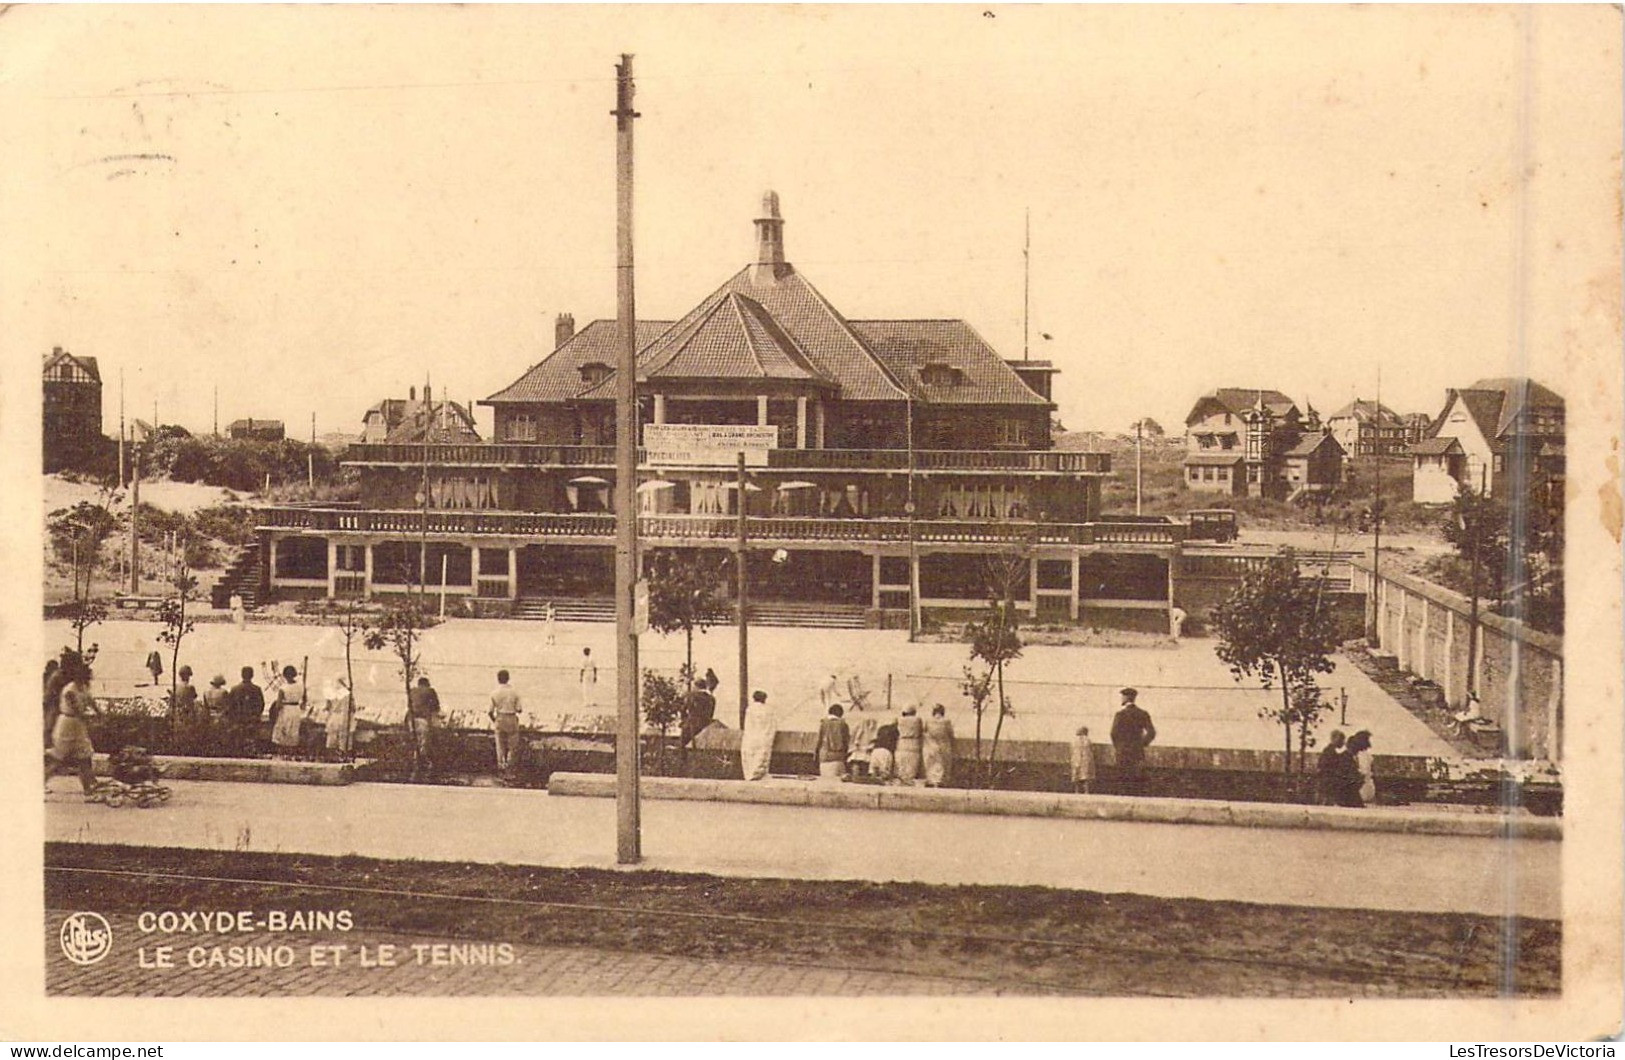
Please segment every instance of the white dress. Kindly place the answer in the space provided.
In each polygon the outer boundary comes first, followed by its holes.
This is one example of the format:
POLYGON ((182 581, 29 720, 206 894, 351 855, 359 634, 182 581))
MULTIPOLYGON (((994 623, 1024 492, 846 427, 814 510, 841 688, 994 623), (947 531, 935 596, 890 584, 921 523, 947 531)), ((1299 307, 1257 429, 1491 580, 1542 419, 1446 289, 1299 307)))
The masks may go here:
POLYGON ((764 779, 769 773, 771 757, 776 735, 776 721, 771 707, 764 703, 753 702, 748 707, 740 747, 742 773, 745 781, 764 779))

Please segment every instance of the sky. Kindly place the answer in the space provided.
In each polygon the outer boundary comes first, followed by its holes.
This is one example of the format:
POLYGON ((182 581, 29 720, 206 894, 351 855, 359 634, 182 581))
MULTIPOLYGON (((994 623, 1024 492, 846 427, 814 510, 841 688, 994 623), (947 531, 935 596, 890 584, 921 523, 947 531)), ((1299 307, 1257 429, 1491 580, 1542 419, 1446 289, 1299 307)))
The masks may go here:
POLYGON ((12 250, 0 252, 0 366, 31 372, 54 345, 100 360, 106 432, 116 432, 121 372, 128 415, 205 430, 243 416, 283 419, 292 433, 357 431, 367 406, 424 382, 460 401, 487 397, 551 350, 554 315, 614 317, 614 62, 632 52, 637 80, 637 275, 639 316, 675 319, 755 255, 751 221, 767 188, 780 193, 788 258, 847 316, 965 318, 1006 357, 1023 356, 1024 229, 1030 215, 1030 354, 1056 362, 1059 415, 1070 429, 1122 430, 1145 414, 1176 430, 1197 396, 1218 386, 1273 387, 1329 413, 1358 394, 1404 411, 1437 412, 1449 387, 1496 375, 1531 375, 1562 391, 1580 359, 1618 355, 1619 21, 1612 7, 1157 7, 127 8, 12 7, 0 24, 1 217, 12 250))

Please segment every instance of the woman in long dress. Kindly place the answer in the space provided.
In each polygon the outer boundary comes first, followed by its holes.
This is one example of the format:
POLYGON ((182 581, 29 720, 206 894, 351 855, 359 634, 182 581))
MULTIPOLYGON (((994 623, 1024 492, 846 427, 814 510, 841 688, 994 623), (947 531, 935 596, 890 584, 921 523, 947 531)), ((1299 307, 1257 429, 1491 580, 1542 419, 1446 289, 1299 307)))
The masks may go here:
POLYGON ((325 744, 328 757, 346 760, 351 756, 355 709, 354 697, 345 677, 339 677, 334 692, 326 701, 325 744))
POLYGON ((752 701, 747 712, 740 745, 741 762, 743 778, 748 781, 764 779, 769 774, 772 752, 776 734, 776 726, 772 709, 768 706, 765 692, 758 690, 752 693, 752 701))
POLYGON ((277 692, 276 719, 273 726, 272 741, 275 753, 279 757, 295 757, 299 751, 302 725, 307 707, 304 685, 300 682, 298 671, 290 665, 282 670, 283 683, 277 692))
POLYGON ((924 727, 915 707, 911 705, 904 709, 898 721, 898 741, 895 757, 897 779, 903 784, 913 784, 919 777, 922 759, 924 727))
POLYGON ((943 787, 951 781, 954 755, 954 732, 951 722, 946 718, 944 705, 938 704, 933 708, 931 717, 925 722, 923 749, 923 763, 925 782, 928 787, 943 787))

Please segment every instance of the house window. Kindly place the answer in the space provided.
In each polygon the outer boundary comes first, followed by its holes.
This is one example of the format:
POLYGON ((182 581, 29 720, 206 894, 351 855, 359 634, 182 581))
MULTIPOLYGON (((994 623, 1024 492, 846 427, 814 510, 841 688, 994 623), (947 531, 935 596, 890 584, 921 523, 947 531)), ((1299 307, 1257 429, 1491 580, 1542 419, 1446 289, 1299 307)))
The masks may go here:
POLYGON ((1019 419, 1005 418, 997 421, 995 439, 998 445, 1019 445, 1026 444, 1028 440, 1026 421, 1019 419))
POLYGON ((536 420, 530 414, 518 414, 507 417, 505 433, 505 440, 517 442, 534 442, 537 437, 536 420))
POLYGON ((1497 474, 1503 473, 1504 469, 1504 456, 1501 454, 1495 454, 1493 457, 1492 471, 1497 474))
POLYGON ((944 362, 928 362, 919 369, 919 378, 924 385, 936 387, 952 387, 960 385, 964 380, 964 375, 961 370, 944 362))
POLYGON ((588 362, 580 366, 578 370, 583 382, 587 386, 594 386, 602 382, 612 374, 611 366, 601 362, 588 362))
POLYGON ((1235 449, 1237 441, 1237 437, 1234 433, 1224 434, 1219 436, 1220 447, 1224 450, 1231 450, 1235 449))

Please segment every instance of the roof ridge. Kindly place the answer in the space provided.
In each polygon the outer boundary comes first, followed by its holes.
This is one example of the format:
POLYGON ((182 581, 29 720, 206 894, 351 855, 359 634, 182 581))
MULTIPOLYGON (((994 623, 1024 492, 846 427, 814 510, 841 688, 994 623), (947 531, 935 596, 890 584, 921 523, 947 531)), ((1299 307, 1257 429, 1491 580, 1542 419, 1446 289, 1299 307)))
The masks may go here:
POLYGON ((833 305, 798 269, 789 274, 800 280, 802 285, 825 309, 836 321, 841 329, 845 333, 903 400, 913 400, 915 396, 907 386, 903 384, 884 362, 833 305))
POLYGON ((746 349, 756 364, 758 371, 764 379, 768 376, 768 370, 756 345, 749 323, 746 319, 746 307, 741 303, 747 300, 736 291, 730 291, 726 297, 737 318, 743 336, 746 349))

